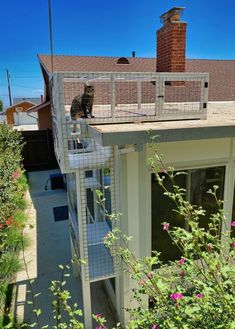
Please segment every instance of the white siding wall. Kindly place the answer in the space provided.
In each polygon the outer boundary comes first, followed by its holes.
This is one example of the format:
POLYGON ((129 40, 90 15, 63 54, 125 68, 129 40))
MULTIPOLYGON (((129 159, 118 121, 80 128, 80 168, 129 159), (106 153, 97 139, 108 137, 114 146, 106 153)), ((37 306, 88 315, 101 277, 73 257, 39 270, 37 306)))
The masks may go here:
MULTIPOLYGON (((148 160, 153 154, 155 146, 159 154, 162 154, 166 165, 171 165, 177 169, 185 169, 203 167, 210 167, 220 165, 226 165, 226 170, 224 196, 224 206, 227 216, 227 222, 231 221, 235 173, 235 138, 226 138, 222 139, 216 139, 192 141, 161 143, 155 144, 153 148, 148 145, 144 146, 142 151, 129 153, 121 155, 120 178, 120 212, 123 214, 122 219, 122 229, 128 234, 133 236, 134 240, 130 245, 137 257, 142 257, 151 253, 151 175, 148 168, 148 160)), ((121 274, 119 278, 120 286, 119 302, 117 304, 122 307, 128 307, 132 304, 129 291, 133 286, 133 284, 126 274, 121 274)), ((120 316, 123 323, 128 320, 128 315, 123 310, 119 310, 120 316)))

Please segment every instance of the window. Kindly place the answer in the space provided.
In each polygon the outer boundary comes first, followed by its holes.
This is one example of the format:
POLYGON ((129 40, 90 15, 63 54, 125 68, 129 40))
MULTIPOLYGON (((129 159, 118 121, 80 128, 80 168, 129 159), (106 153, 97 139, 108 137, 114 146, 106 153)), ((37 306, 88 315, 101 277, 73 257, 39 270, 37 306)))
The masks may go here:
POLYGON ((129 62, 127 58, 123 57, 122 57, 117 60, 117 64, 129 64, 129 62))
MULTIPOLYGON (((207 214, 200 219, 200 226, 207 228, 210 215, 217 210, 217 207, 214 198, 206 192, 215 185, 219 186, 218 193, 218 198, 223 200, 224 185, 225 167, 217 167, 191 170, 187 170, 187 175, 180 175, 176 176, 176 184, 185 189, 188 187, 185 197, 187 199, 193 204, 201 206, 206 210, 207 214)), ((166 221, 170 223, 171 226, 185 227, 185 223, 182 217, 173 211, 175 207, 174 203, 168 197, 163 194, 163 190, 158 184, 155 178, 154 174, 152 174, 152 250, 156 250, 161 252, 161 260, 165 262, 180 258, 180 251, 177 246, 173 245, 168 235, 163 232, 162 223, 166 221)), ((172 192, 172 188, 170 180, 165 174, 165 186, 172 192)))
POLYGON ((78 214, 77 205, 77 200, 76 181, 76 177, 74 173, 68 173, 70 174, 66 174, 67 183, 67 187, 68 201, 69 209, 71 216, 77 224, 77 212, 78 214))
MULTIPOLYGON (((103 204, 109 215, 112 211, 111 206, 111 193, 110 186, 111 184, 110 171, 109 167, 104 169, 99 169, 91 171, 85 171, 86 191, 87 217, 87 222, 89 223, 102 221, 107 218, 103 215, 105 215, 102 207, 97 201, 96 190, 99 189, 103 194, 105 200, 103 204)), ((108 220, 109 225, 110 224, 108 220)))
POLYGON ((21 112, 23 112, 23 107, 16 107, 15 111, 18 113, 21 112))
MULTIPOLYGON (((234 191, 233 206, 232 217, 232 221, 235 221, 235 185, 234 187, 234 191)), ((231 227, 231 231, 232 231, 231 235, 234 239, 235 237, 235 227, 231 227)))

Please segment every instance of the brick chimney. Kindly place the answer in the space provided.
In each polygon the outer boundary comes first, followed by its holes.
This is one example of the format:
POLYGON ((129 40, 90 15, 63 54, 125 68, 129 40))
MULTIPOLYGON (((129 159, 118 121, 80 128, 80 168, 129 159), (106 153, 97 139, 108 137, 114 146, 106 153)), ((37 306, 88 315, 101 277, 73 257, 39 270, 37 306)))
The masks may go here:
POLYGON ((183 7, 174 7, 162 15, 160 18, 163 25, 157 32, 157 61, 156 70, 159 72, 185 72, 185 55, 186 35, 186 31, 187 23, 179 20, 184 9, 183 7))

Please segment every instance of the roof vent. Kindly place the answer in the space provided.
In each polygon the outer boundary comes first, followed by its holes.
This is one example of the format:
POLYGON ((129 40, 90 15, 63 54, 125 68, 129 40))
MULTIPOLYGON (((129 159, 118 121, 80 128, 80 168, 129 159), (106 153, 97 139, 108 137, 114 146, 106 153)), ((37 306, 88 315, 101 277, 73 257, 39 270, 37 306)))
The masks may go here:
POLYGON ((127 58, 123 57, 122 57, 117 60, 117 64, 129 64, 129 62, 127 58))

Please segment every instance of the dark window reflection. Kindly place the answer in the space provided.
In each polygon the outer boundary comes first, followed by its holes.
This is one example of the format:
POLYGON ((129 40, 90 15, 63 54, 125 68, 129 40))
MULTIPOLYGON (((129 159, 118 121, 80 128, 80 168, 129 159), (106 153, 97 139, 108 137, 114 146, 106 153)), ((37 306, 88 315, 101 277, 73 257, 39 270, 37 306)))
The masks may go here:
MULTIPOLYGON (((180 258, 181 253, 177 246, 172 244, 172 242, 167 232, 163 230, 163 225, 161 224, 165 221, 169 223, 171 227, 176 226, 183 227, 185 226, 184 219, 178 214, 173 211, 176 207, 173 201, 163 194, 163 190, 156 180, 154 174, 152 174, 152 250, 156 250, 161 252, 160 260, 165 261, 174 260, 180 258)), ((176 178, 176 184, 183 188, 187 187, 186 186, 186 175, 177 175, 176 178)), ((168 176, 164 175, 165 177, 165 186, 169 191, 173 191, 172 184, 168 176)))
MULTIPOLYGON (((168 197, 163 194, 163 190, 156 181, 154 174, 152 174, 152 250, 156 250, 162 253, 160 259, 165 262, 172 260, 179 259, 181 254, 177 246, 173 245, 169 236, 163 229, 162 222, 169 222, 171 227, 177 226, 180 227, 185 227, 184 219, 178 214, 173 211, 176 207, 174 203, 168 197)), ((191 203, 203 207, 206 211, 206 216, 201 217, 200 222, 201 227, 208 228, 209 216, 217 211, 217 207, 216 202, 213 196, 207 193, 208 189, 213 189, 214 184, 218 186, 217 195, 219 199, 223 200, 225 167, 220 167, 208 168, 192 170, 188 170, 186 175, 180 175, 176 176, 175 183, 182 188, 186 188, 186 186, 190 186, 190 191, 187 193, 191 203)), ((172 184, 168 176, 161 174, 165 176, 165 185, 168 190, 172 192, 172 184)), ((235 218, 235 209, 232 217, 235 218)))
MULTIPOLYGON (((234 188, 234 192, 233 207, 232 218, 232 222, 235 221, 235 186, 234 188)), ((235 237, 235 227, 231 227, 232 235, 231 235, 234 239, 235 237)))
POLYGON ((223 201, 224 185, 225 167, 215 167, 213 168, 199 169, 191 171, 191 175, 190 176, 191 180, 190 184, 191 188, 190 193, 190 201, 191 203, 202 207, 206 211, 206 215, 200 218, 200 227, 208 228, 209 219, 211 214, 217 212, 218 208, 215 199, 212 195, 207 193, 208 190, 211 189, 213 190, 213 186, 216 185, 219 187, 217 191, 217 198, 223 201))

